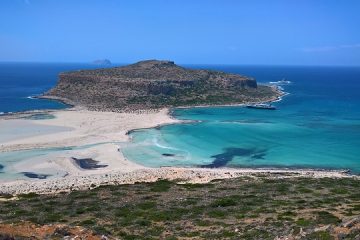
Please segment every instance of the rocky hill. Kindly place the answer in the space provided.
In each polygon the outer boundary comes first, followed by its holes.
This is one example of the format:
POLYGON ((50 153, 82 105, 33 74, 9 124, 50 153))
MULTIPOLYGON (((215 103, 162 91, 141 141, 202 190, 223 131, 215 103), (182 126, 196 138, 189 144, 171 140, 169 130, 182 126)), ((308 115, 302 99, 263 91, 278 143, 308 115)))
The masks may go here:
POLYGON ((61 73, 57 85, 52 89, 43 95, 46 98, 51 98, 60 99, 66 102, 76 105, 81 105, 93 110, 129 111, 143 109, 155 109, 164 107, 181 106, 229 104, 266 101, 277 97, 280 94, 268 86, 262 86, 258 85, 255 79, 235 74, 230 74, 218 71, 206 70, 198 70, 183 68, 170 61, 147 60, 126 66, 91 70, 84 70, 61 73))
POLYGON ((91 63, 98 65, 111 65, 112 64, 110 60, 106 59, 99 59, 94 61, 91 63))
POLYGON ((105 185, 98 187, 91 186, 89 190, 66 192, 51 195, 21 194, 16 197, 0 194, 0 239, 86 239, 90 240, 103 239, 220 239, 228 240, 235 239, 257 240, 261 239, 294 240, 360 240, 360 195, 359 180, 353 177, 345 178, 324 178, 300 177, 295 174, 286 175, 253 173, 236 179, 219 180, 204 184, 184 184, 162 180, 156 182, 119 185, 105 185))

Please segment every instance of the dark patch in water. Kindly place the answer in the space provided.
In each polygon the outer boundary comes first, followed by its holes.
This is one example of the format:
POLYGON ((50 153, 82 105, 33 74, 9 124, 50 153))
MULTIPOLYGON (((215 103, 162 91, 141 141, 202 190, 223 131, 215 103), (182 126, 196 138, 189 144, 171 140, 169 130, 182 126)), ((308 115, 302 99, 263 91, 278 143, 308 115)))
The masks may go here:
POLYGON ((239 120, 229 121, 225 120, 220 122, 225 123, 251 123, 249 124, 254 123, 273 123, 273 122, 265 120, 249 119, 245 120, 239 120))
POLYGON ((0 164, 0 169, 1 171, 4 167, 4 166, 0 164))
POLYGON ((167 153, 163 153, 162 156, 170 157, 175 156, 175 154, 167 153))
POLYGON ((61 147, 60 149, 63 151, 69 150, 73 150, 75 148, 73 147, 61 147))
POLYGON ((45 179, 49 176, 50 176, 52 175, 44 174, 39 174, 31 172, 21 172, 23 175, 29 178, 44 179, 45 179))
POLYGON ((252 155, 252 157, 250 158, 255 159, 264 159, 264 158, 266 155, 266 153, 260 153, 252 155))
POLYGON ((91 158, 86 158, 80 159, 72 157, 72 158, 75 162, 80 168, 90 170, 94 169, 107 167, 108 165, 103 164, 105 165, 97 164, 100 162, 95 160, 94 160, 91 158))
POLYGON ((265 150, 258 150, 255 148, 225 148, 223 153, 211 156, 211 158, 215 158, 213 162, 210 164, 203 165, 200 167, 209 168, 216 168, 225 166, 229 162, 235 157, 238 156, 244 157, 247 156, 252 158, 253 159, 264 159, 265 154, 266 156, 265 150))
POLYGON ((38 114, 33 114, 29 116, 24 117, 25 119, 34 120, 39 120, 50 119, 54 119, 55 117, 56 116, 46 113, 36 113, 38 114))

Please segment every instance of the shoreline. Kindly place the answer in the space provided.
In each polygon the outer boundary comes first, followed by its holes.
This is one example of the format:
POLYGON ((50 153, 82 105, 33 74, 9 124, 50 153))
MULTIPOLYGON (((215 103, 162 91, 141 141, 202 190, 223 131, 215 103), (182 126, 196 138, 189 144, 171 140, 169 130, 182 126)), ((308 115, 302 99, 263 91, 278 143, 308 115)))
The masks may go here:
MULTIPOLYGON (((53 96, 51 95, 41 94, 39 95, 31 96, 31 98, 36 99, 40 99, 52 101, 57 101, 65 105, 67 107, 60 109, 37 109, 21 111, 13 112, 0 112, 0 118, 8 116, 12 116, 16 117, 19 115, 25 115, 35 113, 51 112, 58 111, 76 109, 82 109, 86 110, 87 108, 68 99, 60 97, 53 96)), ((186 106, 166 107, 170 113, 177 108, 181 109, 186 108, 195 108, 218 107, 228 107, 245 106, 249 104, 253 104, 271 102, 278 102, 282 100, 282 97, 286 96, 290 94, 281 89, 276 85, 262 83, 258 85, 268 86, 272 88, 276 94, 276 96, 272 97, 265 101, 257 102, 234 103, 232 104, 215 104, 211 105, 211 104, 202 105, 186 106)), ((158 111, 155 109, 150 109, 146 110, 139 110, 133 112, 151 112, 158 111)), ((121 111, 110 111, 113 112, 123 112, 121 111)), ((97 110, 90 110, 93 111, 102 112, 97 110)), ((109 111, 104 110, 105 113, 109 111)))
POLYGON ((203 168, 198 168, 163 167, 159 168, 152 168, 140 169, 128 172, 122 172, 112 171, 105 173, 80 176, 69 176, 62 178, 57 178, 41 180, 37 180, 27 181, 23 181, 19 180, 11 182, 0 183, 0 196, 9 194, 14 195, 31 193, 44 194, 55 194, 63 192, 70 192, 76 190, 87 190, 106 185, 133 184, 140 182, 154 182, 160 180, 176 181, 180 184, 185 183, 208 183, 214 180, 221 180, 243 177, 249 177, 255 179, 260 179, 264 177, 272 179, 301 178, 350 178, 360 180, 360 176, 352 175, 339 171, 321 170, 308 170, 300 169, 296 170, 280 169, 263 169, 245 168, 241 169, 227 168, 219 168, 215 169, 203 168))
POLYGON ((271 87, 277 95, 265 101, 255 102, 236 103, 230 104, 221 104, 217 105, 217 104, 212 105, 208 104, 203 105, 185 106, 178 106, 170 108, 170 112, 174 111, 172 110, 175 109, 180 109, 199 108, 217 107, 221 108, 222 107, 242 107, 251 104, 271 103, 278 102, 282 100, 282 97, 289 95, 291 93, 288 93, 278 88, 278 86, 274 85, 270 85, 262 84, 262 85, 271 87))
POLYGON ((39 99, 43 99, 53 101, 57 101, 67 106, 69 106, 64 109, 71 108, 72 108, 76 106, 80 107, 77 104, 68 99, 59 97, 51 96, 41 95, 37 95, 39 96, 35 96, 32 98, 39 99))
MULTIPOLYGON (((151 168, 140 165, 125 158, 118 143, 126 143, 131 141, 130 132, 172 124, 193 122, 189 121, 176 119, 172 113, 175 108, 165 108, 158 111, 145 111, 136 113, 122 112, 108 112, 90 111, 78 105, 59 110, 33 110, 0 116, 0 125, 2 120, 9 121, 17 119, 46 126, 60 126, 73 128, 69 131, 34 136, 5 143, 1 143, 0 153, 33 149, 39 150, 50 148, 72 147, 77 146, 81 149, 72 149, 38 159, 31 160, 26 163, 15 164, 19 172, 32 172, 36 174, 43 174, 44 169, 53 167, 52 171, 62 173, 54 177, 46 179, 21 179, 0 181, 0 194, 16 194, 33 192, 40 193, 51 193, 92 188, 96 186, 111 184, 129 184, 137 182, 150 182, 162 179, 167 179, 171 180, 182 179, 187 182, 199 183, 206 182, 216 179, 222 179, 246 176, 266 174, 273 177, 285 177, 289 174, 293 177, 309 177, 360 178, 356 175, 351 174, 347 171, 341 170, 286 168, 215 168, 183 167, 169 167, 151 168), (95 169, 84 170, 74 162, 73 158, 80 158, 91 159, 107 167, 95 169), (55 115, 55 119, 30 120, 21 118, 42 113, 55 115), (95 145, 90 147, 80 148, 86 145, 95 145), (49 160, 51 156, 54 160, 49 160), (37 169, 36 165, 41 165, 37 169)), ((211 105, 194 107, 224 107, 245 106, 246 103, 233 105, 211 105)), ((280 94, 271 101, 277 101, 287 93, 273 87, 280 94)))
MULTIPOLYGON (((137 182, 152 182, 161 179, 166 179, 170 180, 183 179, 184 182, 197 183, 204 183, 216 179, 221 179, 234 178, 244 176, 256 177, 264 174, 269 177, 283 178, 290 177, 310 177, 353 178, 360 179, 360 176, 351 174, 345 170, 312 169, 290 168, 211 168, 189 167, 168 167, 152 168, 143 166, 129 160, 124 157, 121 152, 121 148, 117 144, 106 142, 102 139, 97 138, 84 140, 89 140, 88 144, 95 143, 95 146, 83 149, 77 149, 69 151, 70 153, 58 156, 54 155, 56 159, 52 161, 48 160, 49 156, 45 156, 43 159, 31 161, 26 160, 27 164, 18 164, 19 171, 24 172, 45 173, 28 170, 38 164, 56 168, 58 171, 62 170, 61 174, 52 178, 44 179, 20 179, 0 182, 0 194, 17 194, 33 192, 41 194, 54 193, 64 191, 83 190, 103 185, 122 184, 131 184, 137 182), (107 164, 107 167, 89 170, 85 170, 76 165, 72 158, 74 157, 79 158, 90 158, 97 161, 102 165, 107 164)), ((150 128, 170 124, 182 123, 183 121, 175 119, 170 114, 170 109, 164 109, 156 113, 145 113, 137 114, 131 113, 95 112, 76 108, 72 108, 65 110, 46 111, 58 116, 61 119, 33 120, 22 120, 25 121, 42 121, 47 124, 52 121, 56 121, 61 122, 64 118, 68 121, 73 121, 83 114, 84 114, 79 121, 86 120, 83 124, 91 118, 96 119, 100 121, 100 127, 104 124, 110 127, 109 131, 116 129, 116 124, 112 121, 104 123, 100 119, 107 119, 115 116, 124 116, 123 120, 132 121, 135 125, 127 126, 129 129, 118 132, 117 140, 121 140, 125 143, 132 140, 128 133, 141 129, 150 128), (151 116, 156 118, 152 121, 144 123, 143 121, 148 120, 151 116), (138 124, 142 122, 142 127, 138 124)), ((44 140, 48 142, 53 138, 61 137, 61 132, 55 134, 35 136, 38 140, 44 140)), ((69 132, 76 132, 73 141, 78 141, 76 129, 69 132)), ((86 132, 99 125, 95 125, 84 131, 86 132)), ((57 147, 70 145, 61 145, 61 140, 57 147)), ((115 136, 110 134, 108 139, 115 136)), ((45 148, 49 146, 42 146, 45 148)))

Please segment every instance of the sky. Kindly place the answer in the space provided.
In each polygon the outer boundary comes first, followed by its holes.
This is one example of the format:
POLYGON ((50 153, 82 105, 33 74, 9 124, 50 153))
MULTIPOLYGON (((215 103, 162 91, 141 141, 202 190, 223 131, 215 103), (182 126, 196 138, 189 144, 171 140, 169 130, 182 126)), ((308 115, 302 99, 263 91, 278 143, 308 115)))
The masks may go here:
POLYGON ((263 65, 360 65, 360 0, 215 0, 127 0, 0 0, 0 61, 53 62, 91 62, 97 59, 109 59, 115 63, 130 63, 146 59, 165 59, 184 64, 238 64, 263 65))

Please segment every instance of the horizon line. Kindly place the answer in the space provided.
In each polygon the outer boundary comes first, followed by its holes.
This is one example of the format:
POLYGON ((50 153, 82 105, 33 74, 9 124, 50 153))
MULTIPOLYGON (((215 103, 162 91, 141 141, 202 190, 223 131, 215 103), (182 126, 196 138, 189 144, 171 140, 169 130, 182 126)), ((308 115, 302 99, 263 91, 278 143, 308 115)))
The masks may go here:
MULTIPOLYGON (((308 64, 275 64, 253 63, 190 63, 178 62, 174 61, 175 64, 180 65, 211 65, 234 66, 278 66, 301 67, 360 67, 360 64, 358 65, 332 64, 334 65, 328 64, 320 64, 316 65, 308 64)), ((141 60, 133 62, 113 62, 110 60, 111 61, 111 65, 106 65, 96 64, 91 62, 79 61, 4 61, 0 60, 0 64, 9 63, 27 63, 32 64, 30 63, 43 64, 84 64, 102 66, 108 66, 117 67, 114 65, 124 66, 122 65, 127 65, 139 62, 139 61, 150 60, 166 60, 164 59, 143 59, 145 60, 141 60)))

